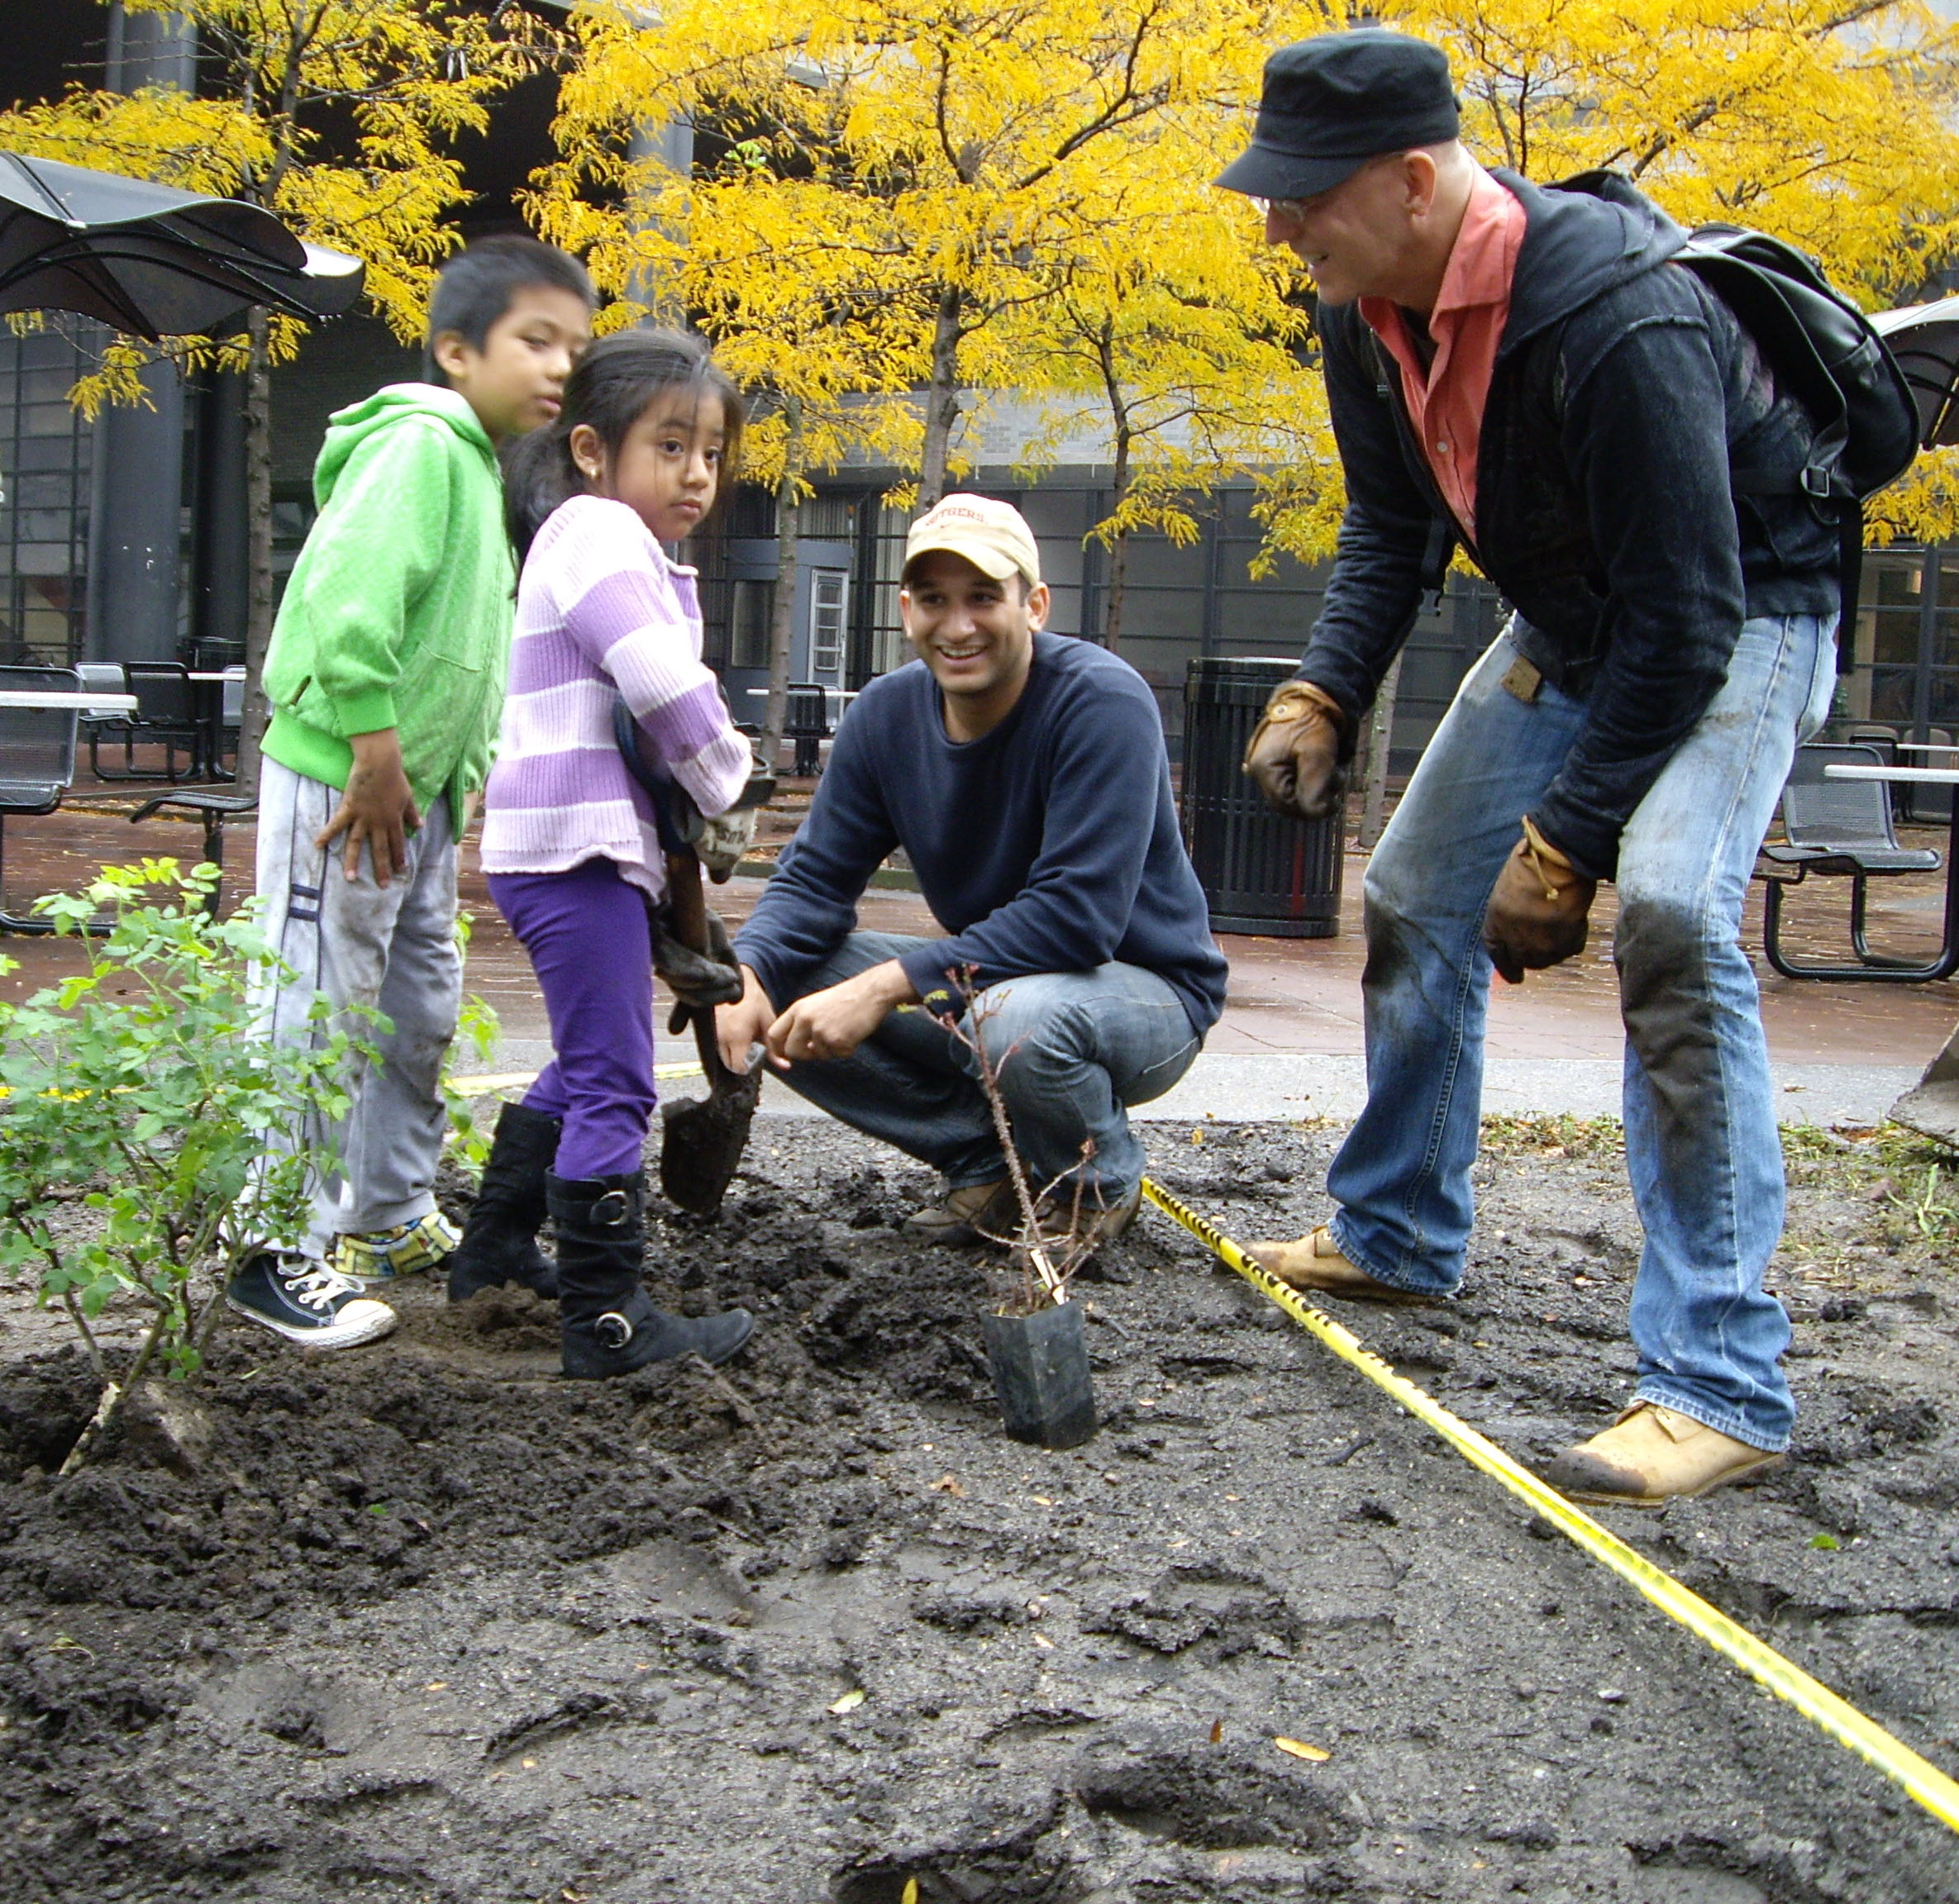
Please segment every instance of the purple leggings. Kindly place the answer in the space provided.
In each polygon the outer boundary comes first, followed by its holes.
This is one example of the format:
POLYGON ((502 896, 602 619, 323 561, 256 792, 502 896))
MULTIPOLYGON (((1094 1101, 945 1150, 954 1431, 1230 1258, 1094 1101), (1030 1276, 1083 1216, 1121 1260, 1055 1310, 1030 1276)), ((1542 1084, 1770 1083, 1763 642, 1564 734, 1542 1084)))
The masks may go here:
POLYGON ((614 861, 598 857, 561 873, 491 875, 490 894, 531 959, 546 1002, 555 1055, 525 1096, 526 1107, 564 1120, 554 1173, 567 1181, 628 1174, 641 1170, 649 1121, 655 1105, 651 938, 645 894, 622 878, 614 861))

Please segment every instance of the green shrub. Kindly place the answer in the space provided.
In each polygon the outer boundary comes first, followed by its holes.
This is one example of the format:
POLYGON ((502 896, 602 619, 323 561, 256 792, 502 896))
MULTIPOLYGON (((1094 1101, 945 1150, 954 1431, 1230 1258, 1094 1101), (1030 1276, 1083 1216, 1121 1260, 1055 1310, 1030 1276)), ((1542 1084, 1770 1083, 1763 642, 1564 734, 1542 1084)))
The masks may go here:
POLYGON ((129 1391, 159 1367, 182 1378, 197 1371, 232 1270, 250 1254, 303 1228, 313 1155, 268 1156, 265 1134, 314 1111, 339 1118, 349 1106, 345 1081, 373 1014, 335 1014, 322 997, 312 1007, 322 1031, 316 1050, 275 1045, 252 1034, 251 987, 273 964, 252 902, 224 921, 206 911, 218 869, 165 859, 103 870, 85 893, 47 897, 36 907, 86 948, 87 969, 17 1005, 0 1003, 0 1268, 37 1275, 41 1302, 69 1316, 103 1387, 96 1416, 63 1470, 77 1466, 129 1391), (92 1326, 112 1300, 127 1297, 147 1312, 148 1326, 136 1349, 116 1368, 92 1326), (85 922, 106 912, 114 921, 107 937, 88 937, 85 922))

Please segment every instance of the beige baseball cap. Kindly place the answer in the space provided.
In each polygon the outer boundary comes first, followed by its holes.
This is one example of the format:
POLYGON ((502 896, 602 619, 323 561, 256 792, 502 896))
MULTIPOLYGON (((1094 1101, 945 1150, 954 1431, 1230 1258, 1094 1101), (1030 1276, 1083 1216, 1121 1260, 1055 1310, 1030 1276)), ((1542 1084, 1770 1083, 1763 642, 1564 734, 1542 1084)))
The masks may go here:
POLYGON ((1031 588, 1041 583, 1038 545, 1021 512, 1006 502, 975 494, 956 493, 948 496, 909 526, 905 551, 905 569, 920 555, 939 550, 957 555, 997 581, 1018 572, 1031 588))

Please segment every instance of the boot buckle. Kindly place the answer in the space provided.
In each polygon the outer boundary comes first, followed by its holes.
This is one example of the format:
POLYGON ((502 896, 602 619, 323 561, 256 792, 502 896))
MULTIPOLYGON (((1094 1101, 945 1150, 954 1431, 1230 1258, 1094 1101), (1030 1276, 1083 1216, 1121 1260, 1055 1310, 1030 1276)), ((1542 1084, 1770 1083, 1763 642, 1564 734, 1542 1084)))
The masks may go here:
POLYGON ((631 1200, 623 1189, 615 1189, 605 1193, 591 1206, 589 1219, 594 1223, 615 1228, 626 1222, 631 1209, 631 1200))
POLYGON ((602 1347, 615 1350, 622 1349, 629 1344, 634 1334, 634 1326, 625 1316, 616 1311, 601 1315, 593 1325, 593 1335, 602 1347))

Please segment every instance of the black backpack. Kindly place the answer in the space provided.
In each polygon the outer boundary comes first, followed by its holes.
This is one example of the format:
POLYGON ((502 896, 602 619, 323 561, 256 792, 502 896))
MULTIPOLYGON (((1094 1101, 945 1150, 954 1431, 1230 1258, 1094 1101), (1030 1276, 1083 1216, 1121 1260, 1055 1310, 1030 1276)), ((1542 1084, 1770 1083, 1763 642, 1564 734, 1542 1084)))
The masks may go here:
POLYGON ((1696 228, 1673 261, 1694 272, 1726 304, 1754 341, 1782 387, 1803 402, 1818 426, 1809 464, 1795 478, 1768 483, 1737 469, 1733 485, 1741 493, 1805 493, 1819 510, 1832 511, 1840 528, 1842 589, 1839 639, 1847 639, 1857 614, 1863 542, 1863 501, 1909 469, 1918 448, 1919 419, 1914 398, 1890 350, 1866 316, 1833 288, 1814 262, 1787 244, 1755 230, 1712 222, 1696 228))

